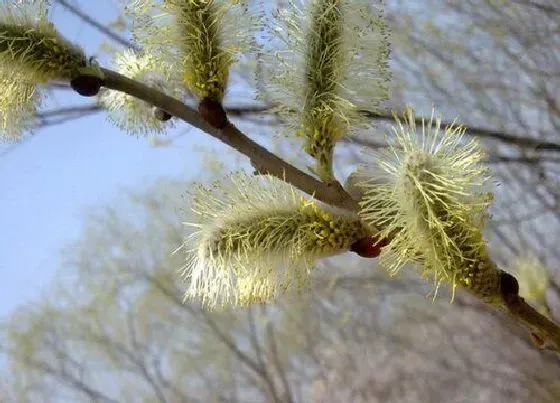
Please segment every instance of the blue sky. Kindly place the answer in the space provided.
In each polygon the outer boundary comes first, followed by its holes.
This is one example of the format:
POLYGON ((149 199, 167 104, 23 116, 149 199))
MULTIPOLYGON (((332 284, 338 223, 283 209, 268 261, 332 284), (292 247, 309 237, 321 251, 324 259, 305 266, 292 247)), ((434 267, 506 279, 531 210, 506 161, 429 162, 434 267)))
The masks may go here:
MULTIPOLYGON (((188 131, 188 135, 180 136, 171 147, 152 147, 148 139, 132 137, 114 128, 106 122, 104 113, 95 115, 37 131, 35 136, 16 146, 0 145, 0 274, 2 278, 0 297, 0 317, 4 317, 19 304, 30 302, 42 292, 46 292, 60 265, 59 249, 80 235, 86 212, 93 206, 110 204, 126 189, 141 189, 160 176, 187 178, 197 172, 202 154, 192 151, 192 145, 216 146, 225 152, 227 150, 196 130, 178 124, 177 133, 188 131)), ((97 54, 100 42, 107 39, 59 6, 54 7, 52 19, 66 37, 83 46, 89 54, 97 54)), ((114 19, 118 12, 113 1, 109 0, 73 2, 94 18, 106 22, 114 19)), ((45 109, 90 101, 69 92, 58 95, 45 109)))

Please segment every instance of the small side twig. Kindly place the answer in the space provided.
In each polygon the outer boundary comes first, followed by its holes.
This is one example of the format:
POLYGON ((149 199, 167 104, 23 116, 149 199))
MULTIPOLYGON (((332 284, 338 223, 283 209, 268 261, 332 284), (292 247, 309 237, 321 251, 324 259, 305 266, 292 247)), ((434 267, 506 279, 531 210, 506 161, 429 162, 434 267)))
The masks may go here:
POLYGON ((102 33, 107 36, 114 41, 126 47, 134 49, 139 50, 137 46, 136 46, 131 42, 122 37, 111 30, 106 26, 82 11, 65 0, 56 0, 56 2, 73 14, 89 25, 95 28, 102 33))

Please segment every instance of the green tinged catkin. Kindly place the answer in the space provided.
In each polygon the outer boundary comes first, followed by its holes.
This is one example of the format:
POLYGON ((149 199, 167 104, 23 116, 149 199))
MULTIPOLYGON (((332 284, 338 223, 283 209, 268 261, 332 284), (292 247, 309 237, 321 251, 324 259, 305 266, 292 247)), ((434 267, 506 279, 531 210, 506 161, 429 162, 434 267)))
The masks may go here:
POLYGON ((184 1, 177 8, 178 17, 183 34, 185 50, 183 63, 185 69, 184 78, 192 92, 201 99, 208 98, 221 102, 228 82, 229 68, 233 61, 232 55, 223 50, 220 31, 220 14, 226 10, 219 10, 216 2, 205 0, 184 1))
POLYGON ((191 196, 191 209, 197 221, 184 223, 197 230, 186 237, 183 247, 187 261, 182 273, 189 283, 185 297, 199 299, 207 306, 241 305, 253 302, 269 302, 286 290, 293 287, 300 289, 308 284, 310 270, 317 259, 338 254, 349 250, 353 242, 370 234, 369 230, 356 215, 340 212, 320 204, 279 179, 266 175, 255 177, 240 173, 213 184, 211 188, 199 187, 191 196))
POLYGON ((150 0, 136 0, 127 6, 127 12, 133 17, 134 25, 133 34, 145 52, 154 55, 171 69, 182 73, 184 86, 200 101, 207 99, 220 103, 226 93, 231 65, 244 53, 250 51, 254 46, 253 34, 258 25, 258 19, 250 16, 248 10, 248 2, 244 0, 237 1, 215 0, 168 0, 161 2, 154 2, 150 0))
POLYGON ((32 0, 14 3, 5 1, 0 2, 0 131, 0 138, 11 141, 20 140, 24 131, 30 129, 34 123, 34 116, 42 101, 43 96, 39 86, 53 80, 70 81, 77 77, 85 75, 95 76, 100 79, 101 73, 97 66, 91 63, 83 51, 62 37, 51 22, 47 18, 47 2, 32 0))
POLYGON ((441 131, 441 119, 432 117, 428 124, 422 124, 422 133, 417 135, 414 113, 410 108, 406 113, 404 124, 397 118, 397 126, 393 128, 394 138, 389 140, 388 151, 377 154, 377 172, 366 167, 357 174, 363 180, 359 185, 363 191, 360 214, 365 222, 383 229, 379 235, 391 240, 381 253, 381 264, 394 273, 411 261, 421 265, 423 275, 433 279, 436 294, 440 285, 444 283, 465 288, 487 302, 498 303, 502 301, 500 282, 503 272, 490 260, 482 232, 488 217, 487 209, 492 200, 492 194, 484 191, 489 178, 487 169, 480 163, 484 155, 476 141, 472 140, 463 143, 464 127, 452 125, 441 131))
POLYGON ((88 59, 81 49, 74 46, 59 35, 52 23, 46 21, 36 25, 18 25, 16 18, 14 23, 8 23, 0 22, 0 60, 19 65, 34 73, 37 82, 45 82, 55 79, 64 79, 69 80, 80 74, 80 70, 85 69, 88 65, 88 59))
POLYGON ((311 26, 307 34, 307 48, 305 54, 306 65, 305 76, 310 96, 303 108, 304 113, 301 134, 304 138, 304 148, 306 152, 317 160, 318 171, 322 179, 329 180, 333 179, 332 164, 333 153, 335 142, 345 135, 345 128, 336 111, 338 102, 337 87, 342 79, 340 68, 343 63, 342 38, 344 28, 343 11, 341 2, 337 0, 312 2, 310 14, 311 26))
MULTIPOLYGON (((108 120, 119 128, 131 134, 142 135, 161 133, 172 124, 157 118, 156 113, 152 105, 120 91, 104 89, 100 95, 99 103, 108 110, 108 120)), ((130 50, 126 50, 115 54, 114 69, 120 74, 166 93, 171 96, 178 97, 180 91, 177 91, 179 78, 170 74, 169 69, 155 58, 152 54, 140 53, 130 50)))
POLYGON ((275 109, 286 117, 289 134, 302 137, 304 151, 315 159, 315 171, 322 181, 333 181, 333 155, 335 144, 350 132, 367 126, 367 122, 360 113, 360 108, 378 112, 381 102, 388 98, 388 85, 390 78, 388 67, 389 50, 388 43, 388 33, 381 10, 376 8, 375 2, 338 0, 318 0, 313 2, 289 1, 287 7, 278 12, 275 19, 268 24, 270 42, 279 41, 285 44, 285 49, 275 50, 261 56, 261 70, 263 82, 259 98, 277 105, 275 109))

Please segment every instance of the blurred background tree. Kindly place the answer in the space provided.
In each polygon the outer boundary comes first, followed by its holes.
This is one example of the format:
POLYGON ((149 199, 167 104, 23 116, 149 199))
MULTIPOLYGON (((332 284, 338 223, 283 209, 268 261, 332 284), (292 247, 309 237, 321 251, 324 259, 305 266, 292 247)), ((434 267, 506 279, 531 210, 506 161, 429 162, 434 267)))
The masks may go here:
MULTIPOLYGON (((15 311, 3 324, 0 349, 7 359, 0 382, 1 400, 19 402, 139 402, 264 402, 442 402, 557 402, 560 398, 560 359, 552 352, 536 350, 521 327, 460 292, 452 305, 443 293, 435 303, 425 296, 430 289, 413 274, 390 279, 374 262, 347 255, 321 262, 313 277, 313 294, 282 297, 278 304, 210 313, 193 304, 182 304, 183 285, 175 278, 182 257, 170 254, 182 242, 183 230, 176 211, 187 206, 181 195, 190 183, 164 179, 93 213, 79 240, 62 250, 66 261, 48 295, 15 311)), ((364 158, 361 148, 382 148, 391 110, 402 110, 406 104, 416 105, 419 115, 428 115, 434 104, 445 118, 460 115, 469 135, 480 137, 497 184, 493 216, 488 233, 493 256, 505 270, 515 270, 517 258, 531 257, 547 269, 538 275, 547 279, 536 298, 553 319, 560 320, 560 253, 555 243, 560 237, 560 105, 556 96, 560 87, 560 7, 555 0, 465 0, 460 2, 441 0, 386 0, 386 14, 392 30, 393 93, 385 114, 372 116, 378 125, 374 133, 352 138, 337 148, 337 172, 348 173, 364 158)), ((246 132, 300 166, 305 158, 293 145, 273 141, 274 128, 283 123, 262 104, 232 104, 229 113, 246 132)), ((217 160, 210 157, 202 181, 246 163, 235 159, 217 160)), ((100 20, 101 28, 115 35, 107 38, 119 47, 117 26, 126 27, 126 19, 115 25, 100 20)), ((248 94, 253 92, 240 73, 233 78, 248 94)), ((56 1, 60 6, 70 6, 79 17, 80 2, 56 1)), ((174 137, 165 137, 165 146, 173 146, 174 137)), ((69 116, 77 119, 85 110, 69 116)), ((99 110, 91 105, 88 114, 99 110)))

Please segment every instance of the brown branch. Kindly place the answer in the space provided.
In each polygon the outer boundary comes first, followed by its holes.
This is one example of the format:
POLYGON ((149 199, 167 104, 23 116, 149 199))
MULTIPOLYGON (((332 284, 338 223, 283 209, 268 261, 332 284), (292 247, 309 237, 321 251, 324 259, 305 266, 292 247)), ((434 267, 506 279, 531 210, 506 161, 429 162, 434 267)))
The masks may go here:
MULTIPOLYGON (((309 194, 314 194, 316 198, 324 202, 352 211, 358 211, 358 204, 338 183, 332 184, 326 184, 299 170, 270 152, 249 138, 229 122, 224 129, 217 129, 208 124, 197 111, 187 106, 180 101, 110 70, 102 69, 105 76, 104 86, 110 89, 124 92, 139 99, 143 100, 163 110, 210 135, 249 157, 254 167, 261 172, 266 172, 282 179, 309 194)), ((504 296, 508 312, 528 328, 536 341, 542 341, 539 346, 560 352, 560 327, 549 320, 525 303, 523 299, 516 295, 512 296, 504 296)), ((523 139, 524 145, 535 139, 523 139)))
POLYGON ((540 348, 553 350, 560 353, 560 326, 550 320, 526 303, 524 299, 517 295, 504 296, 505 306, 509 314, 526 327, 530 332, 536 345, 540 348))
POLYGON ((151 88, 108 69, 102 69, 105 76, 104 87, 123 92, 147 102, 161 109, 210 135, 235 149, 248 157, 253 165, 259 172, 270 174, 288 182, 306 193, 313 195, 319 200, 346 210, 358 211, 358 204, 338 183, 330 184, 324 183, 291 165, 252 140, 229 122, 224 129, 217 129, 208 124, 198 112, 179 101, 155 89, 151 88))

